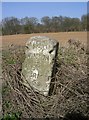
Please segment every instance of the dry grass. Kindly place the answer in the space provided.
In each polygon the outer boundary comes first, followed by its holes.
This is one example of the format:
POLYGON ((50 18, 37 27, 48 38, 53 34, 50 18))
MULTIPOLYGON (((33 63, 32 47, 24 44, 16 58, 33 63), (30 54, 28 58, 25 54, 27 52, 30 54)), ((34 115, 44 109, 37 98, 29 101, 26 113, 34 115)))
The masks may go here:
POLYGON ((30 37, 35 36, 41 35, 42 36, 47 36, 53 39, 55 39, 60 42, 61 45, 65 45, 68 40, 71 39, 79 40, 84 43, 86 44, 87 42, 87 32, 61 32, 57 33, 38 33, 34 34, 36 33, 32 34, 27 34, 13 35, 3 36, 2 39, 2 43, 3 47, 7 46, 11 44, 18 45, 23 45, 24 46, 26 42, 30 37))
POLYGON ((70 44, 68 42, 67 47, 60 47, 57 62, 57 71, 55 77, 54 87, 54 91, 51 96, 46 97, 34 91, 34 90, 29 84, 30 88, 24 86, 23 81, 20 76, 22 63, 23 62, 25 57, 24 54, 24 47, 19 47, 13 46, 7 50, 3 50, 3 111, 4 115, 8 113, 16 112, 17 111, 22 113, 21 116, 22 120, 24 119, 22 118, 47 118, 45 117, 52 118, 61 118, 58 120, 86 120, 88 119, 83 116, 89 116, 88 102, 89 102, 87 98, 89 97, 87 73, 87 60, 86 47, 81 44, 80 43, 78 47, 76 44, 77 42, 70 44))

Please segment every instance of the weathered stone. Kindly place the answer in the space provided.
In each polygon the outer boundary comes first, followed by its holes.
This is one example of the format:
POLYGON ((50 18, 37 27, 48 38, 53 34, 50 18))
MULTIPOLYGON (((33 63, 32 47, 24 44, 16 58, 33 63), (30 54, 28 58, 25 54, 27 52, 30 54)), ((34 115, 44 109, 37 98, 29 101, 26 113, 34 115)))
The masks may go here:
POLYGON ((40 92, 45 95, 48 95, 50 85, 52 74, 54 68, 53 67, 55 63, 56 52, 58 48, 57 49, 58 43, 56 41, 44 36, 34 36, 36 37, 32 37, 27 41, 26 46, 26 52, 25 50, 26 57, 24 62, 22 66, 22 73, 25 78, 25 80, 23 77, 25 84, 29 86, 28 83, 33 87, 36 91, 40 92), (28 82, 27 84, 26 82, 27 80, 28 82))

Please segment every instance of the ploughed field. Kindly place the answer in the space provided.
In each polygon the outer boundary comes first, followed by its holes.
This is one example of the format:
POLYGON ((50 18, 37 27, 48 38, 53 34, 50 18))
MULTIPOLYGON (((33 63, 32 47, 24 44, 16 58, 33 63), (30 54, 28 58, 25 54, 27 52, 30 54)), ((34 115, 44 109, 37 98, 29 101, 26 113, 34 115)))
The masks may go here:
MULTIPOLYGON (((2 47, 4 47, 12 44, 17 45, 19 45, 24 46, 26 42, 30 37, 35 36, 40 36, 38 35, 43 36, 47 36, 53 39, 55 39, 60 42, 61 45, 66 45, 66 42, 70 39, 78 40, 86 44, 87 42, 87 32, 59 32, 57 33, 40 33, 26 34, 11 35, 2 36, 2 47)), ((1 40, 1 36, 0 38, 1 40)))

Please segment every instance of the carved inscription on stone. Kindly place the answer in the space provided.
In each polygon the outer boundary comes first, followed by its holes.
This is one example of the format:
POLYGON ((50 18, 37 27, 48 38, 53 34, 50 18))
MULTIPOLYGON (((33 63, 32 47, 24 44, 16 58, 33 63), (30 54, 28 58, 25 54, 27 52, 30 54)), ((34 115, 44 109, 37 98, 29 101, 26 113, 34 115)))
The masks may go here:
POLYGON ((25 80, 23 77, 25 84, 27 84, 26 81, 30 82, 29 83, 34 89, 35 90, 42 93, 42 94, 47 95, 48 95, 51 79, 52 71, 53 71, 53 67, 55 60, 54 62, 57 47, 57 43, 56 41, 44 36, 34 36, 36 37, 32 37, 27 41, 26 46, 26 52, 25 50, 26 57, 24 62, 22 66, 22 73, 25 77, 25 80))

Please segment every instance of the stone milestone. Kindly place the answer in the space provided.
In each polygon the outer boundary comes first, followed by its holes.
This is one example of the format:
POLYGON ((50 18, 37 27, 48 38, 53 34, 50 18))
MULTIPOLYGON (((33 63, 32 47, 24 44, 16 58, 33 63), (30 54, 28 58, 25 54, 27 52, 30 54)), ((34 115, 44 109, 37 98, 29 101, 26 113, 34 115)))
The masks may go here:
POLYGON ((56 42, 56 41, 44 36, 34 36, 36 37, 31 37, 28 41, 27 40, 25 53, 26 57, 24 63, 22 65, 22 78, 24 75, 24 78, 23 79, 25 84, 29 87, 29 83, 34 89, 34 90, 39 92, 46 96, 48 95, 50 86, 51 78, 53 73, 51 72, 55 71, 52 69, 54 69, 55 59, 57 52, 58 46, 58 42, 56 42))

